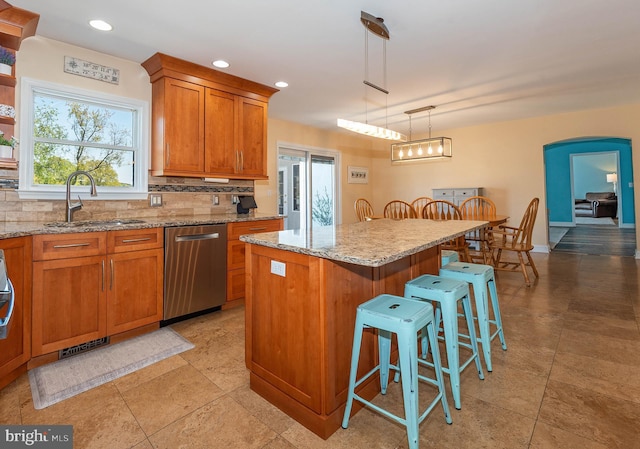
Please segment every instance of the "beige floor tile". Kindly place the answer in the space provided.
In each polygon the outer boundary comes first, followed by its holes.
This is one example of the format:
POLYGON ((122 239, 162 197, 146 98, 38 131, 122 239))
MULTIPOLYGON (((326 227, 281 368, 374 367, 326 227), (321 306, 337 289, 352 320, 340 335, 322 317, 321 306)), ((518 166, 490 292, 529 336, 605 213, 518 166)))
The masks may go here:
POLYGON ((217 386, 225 392, 229 392, 245 385, 249 385, 249 372, 245 365, 244 360, 238 360, 233 357, 229 357, 218 362, 211 363, 207 363, 204 359, 192 362, 193 365, 217 386))
POLYGON ((610 292, 603 292, 598 294, 574 298, 569 304, 568 311, 571 312, 586 314, 622 320, 629 319, 633 319, 633 306, 627 298, 625 293, 617 294, 610 292))
POLYGON ((229 395, 246 409, 254 416, 278 434, 282 433, 294 425, 295 421, 279 409, 250 389, 249 385, 247 384, 229 393, 229 395))
POLYGON ((586 356, 627 365, 640 367, 640 341, 633 341, 605 336, 590 332, 582 332, 570 330, 564 330, 561 337, 557 350, 559 353, 568 352, 573 354, 586 356))
POLYGON ((146 383, 122 393, 122 395, 136 418, 147 435, 151 435, 166 426, 221 396, 223 392, 202 374, 189 364, 166 373, 146 383))
POLYGON ((147 438, 145 440, 132 447, 132 449, 154 449, 152 445, 147 438))
POLYGON ((462 409, 464 409, 468 397, 472 397, 530 418, 535 420, 544 394, 547 379, 547 375, 539 375, 509 367, 496 367, 492 373, 485 373, 485 380, 480 380, 473 376, 461 376, 462 409))
POLYGON ((90 412, 75 415, 69 420, 59 424, 72 424, 74 429, 74 447, 86 449, 127 449, 145 440, 146 436, 124 401, 120 399, 101 404, 90 412))
POLYGON ((569 384, 623 400, 629 400, 640 404, 640 377, 637 366, 632 366, 569 353, 557 353, 549 379, 569 384))
POLYGON ((633 340, 640 340, 640 333, 637 322, 634 318, 633 314, 627 315, 622 319, 598 315, 570 312, 564 315, 564 329, 566 329, 583 332, 594 333, 600 335, 622 339, 633 340))
MULTIPOLYGON (((452 415, 453 423, 449 426, 437 413, 429 415, 425 421, 420 427, 420 447, 426 448, 451 449, 512 449, 527 448, 535 425, 535 420, 486 402, 470 397, 464 397, 461 410, 452 409, 452 415)), ((408 445, 405 439, 399 447, 405 449, 408 445)))
POLYGON ((560 448, 567 449, 609 449, 607 446, 562 430, 556 428, 540 421, 536 425, 529 449, 556 449, 560 448))
POLYGON ((626 449, 638 446, 640 439, 640 404, 611 397, 565 383, 550 380, 547 387, 540 412, 539 420, 552 426, 604 445, 609 449, 626 449))
POLYGON ((0 424, 21 424, 20 403, 20 397, 17 383, 14 381, 1 390, 0 391, 0 424))
MULTIPOLYGON (((528 339, 510 338, 513 334, 506 333, 505 337, 507 345, 507 351, 503 350, 497 337, 492 342, 492 350, 491 354, 493 370, 498 371, 506 367, 522 371, 526 371, 532 374, 545 376, 549 374, 554 360, 555 350, 534 343, 528 339)), ((483 364, 485 370, 487 366, 483 364)))
POLYGON ((156 449, 173 449, 183 447, 193 449, 199 448, 206 449, 214 448, 243 449, 260 448, 265 446, 277 437, 276 433, 271 430, 254 417, 243 407, 229 397, 225 396, 198 409, 173 423, 148 438, 156 449))
POLYGON ((261 449, 295 449, 297 448, 280 436, 278 436, 273 440, 261 449))
POLYGON ((187 365, 188 363, 180 354, 172 357, 165 359, 113 381, 113 382, 120 392, 124 392, 130 389, 138 386, 177 368, 187 365))

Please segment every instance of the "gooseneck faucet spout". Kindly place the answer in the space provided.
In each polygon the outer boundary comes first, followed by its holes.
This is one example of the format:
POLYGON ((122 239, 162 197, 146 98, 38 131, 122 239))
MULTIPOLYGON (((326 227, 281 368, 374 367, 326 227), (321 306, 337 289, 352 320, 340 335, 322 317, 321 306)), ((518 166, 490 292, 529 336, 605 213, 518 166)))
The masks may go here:
POLYGON ((81 199, 79 195, 78 198, 79 202, 73 203, 72 204, 70 196, 71 186, 71 180, 79 175, 85 175, 89 179, 91 186, 90 194, 94 197, 97 196, 97 193, 95 181, 91 174, 88 172, 83 170, 79 170, 75 171, 69 175, 66 181, 66 221, 71 222, 73 218, 73 213, 77 210, 82 209, 83 204, 81 199))

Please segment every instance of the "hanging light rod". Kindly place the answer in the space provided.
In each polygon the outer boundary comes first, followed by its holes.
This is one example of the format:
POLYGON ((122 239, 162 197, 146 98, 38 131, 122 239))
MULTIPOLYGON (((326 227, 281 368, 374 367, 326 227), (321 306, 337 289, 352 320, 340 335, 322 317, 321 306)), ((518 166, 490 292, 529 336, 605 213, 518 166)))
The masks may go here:
POLYGON ((379 91, 383 93, 388 95, 389 93, 389 91, 370 82, 366 80, 363 80, 363 83, 368 86, 378 90, 379 91))
POLYGON ((436 108, 436 106, 432 105, 428 106, 422 107, 421 108, 417 108, 412 110, 406 111, 403 113, 410 115, 416 113, 432 110, 436 108))

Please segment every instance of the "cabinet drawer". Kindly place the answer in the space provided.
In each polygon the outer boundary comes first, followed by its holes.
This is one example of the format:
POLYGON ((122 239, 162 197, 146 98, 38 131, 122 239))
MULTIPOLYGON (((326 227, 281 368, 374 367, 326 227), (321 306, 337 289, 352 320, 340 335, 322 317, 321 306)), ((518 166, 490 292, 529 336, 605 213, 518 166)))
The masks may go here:
POLYGON ((245 297, 245 269, 243 268, 241 269, 231 270, 227 272, 227 301, 231 301, 240 299, 245 297))
POLYGON ((139 229, 112 231, 107 232, 107 247, 109 253, 120 253, 124 252, 142 250, 159 248, 163 248, 163 239, 164 235, 163 228, 153 228, 149 229, 139 229))
POLYGON ((449 200, 453 198, 455 190, 451 189, 434 189, 433 191, 433 195, 434 199, 442 199, 449 200))
POLYGON ((106 254, 106 232, 91 232, 87 233, 60 234, 42 235, 35 235, 33 238, 33 260, 50 260, 101 255, 106 254))
POLYGON ((454 196, 458 198, 459 199, 465 199, 469 197, 476 196, 478 193, 477 189, 473 188, 474 189, 455 189, 454 192, 454 196))
POLYGON ((282 230, 282 219, 278 219, 274 220, 260 220, 244 222, 229 223, 228 228, 228 240, 237 240, 241 235, 282 230))

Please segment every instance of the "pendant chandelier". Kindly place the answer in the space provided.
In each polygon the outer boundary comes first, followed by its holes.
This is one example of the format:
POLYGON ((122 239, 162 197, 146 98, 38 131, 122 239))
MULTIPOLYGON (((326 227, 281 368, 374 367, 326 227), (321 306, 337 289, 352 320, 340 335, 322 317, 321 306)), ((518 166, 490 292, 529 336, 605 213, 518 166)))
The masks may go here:
MULTIPOLYGON (((361 21, 365 28, 365 79, 363 82, 365 85, 365 123, 341 119, 337 119, 337 126, 358 133, 384 139, 400 141, 407 141, 406 136, 398 132, 389 129, 368 124, 368 109, 367 88, 369 87, 377 90, 388 96, 389 92, 386 88, 386 42, 389 38, 389 33, 382 18, 377 18, 361 10, 361 21), (384 87, 380 87, 368 80, 368 37, 369 31, 383 39, 383 61, 384 87)), ((387 108, 385 104, 385 121, 387 108)))
POLYGON ((392 162, 401 162, 432 159, 447 158, 452 157, 452 139, 448 137, 431 137, 431 111, 437 106, 427 106, 404 112, 409 116, 410 129, 409 127, 409 140, 405 142, 391 145, 391 158, 392 162), (429 136, 427 139, 415 140, 411 140, 412 127, 411 120, 412 114, 427 111, 428 111, 429 122, 428 123, 429 136))

